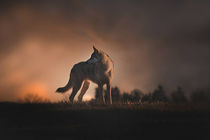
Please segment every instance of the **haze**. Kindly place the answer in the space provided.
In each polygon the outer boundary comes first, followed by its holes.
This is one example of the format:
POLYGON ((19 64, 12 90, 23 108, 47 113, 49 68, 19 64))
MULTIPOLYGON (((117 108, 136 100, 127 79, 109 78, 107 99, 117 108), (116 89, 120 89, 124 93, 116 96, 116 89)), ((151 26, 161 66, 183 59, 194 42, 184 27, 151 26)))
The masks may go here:
MULTIPOLYGON (((37 94, 42 97, 54 101, 62 100, 64 97, 54 92, 59 87, 65 85, 68 80, 70 70, 74 64, 88 59, 92 52, 93 45, 109 54, 115 63, 115 73, 113 86, 118 86, 122 92, 126 91, 128 92, 136 88, 141 90, 147 93, 154 90, 158 84, 163 85, 169 92, 178 86, 182 86, 186 92, 198 88, 209 88, 210 54, 210 2, 180 1, 161 2, 151 1, 129 1, 124 0, 108 1, 104 0, 70 1, 49 0, 39 1, 0 1, 0 98, 1 101, 15 101, 24 97, 29 93, 37 94)), ((95 85, 93 83, 84 98, 87 100, 93 97, 95 85)))

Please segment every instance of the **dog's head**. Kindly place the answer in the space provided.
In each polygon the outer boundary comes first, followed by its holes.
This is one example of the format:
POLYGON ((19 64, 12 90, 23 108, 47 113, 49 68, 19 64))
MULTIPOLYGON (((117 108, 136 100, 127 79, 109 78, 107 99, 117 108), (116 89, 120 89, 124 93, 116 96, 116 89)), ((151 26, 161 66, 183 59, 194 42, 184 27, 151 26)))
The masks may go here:
POLYGON ((95 51, 91 54, 91 58, 87 61, 90 63, 94 63, 100 61, 102 57, 102 53, 97 49, 93 46, 93 50, 95 51))

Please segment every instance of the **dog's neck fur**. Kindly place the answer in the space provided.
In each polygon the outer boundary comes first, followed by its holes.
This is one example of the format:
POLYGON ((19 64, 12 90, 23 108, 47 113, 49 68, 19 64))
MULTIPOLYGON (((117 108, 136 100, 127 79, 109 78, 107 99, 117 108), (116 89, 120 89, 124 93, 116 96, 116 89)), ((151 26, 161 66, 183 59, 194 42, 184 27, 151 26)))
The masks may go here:
POLYGON ((89 59, 86 61, 86 62, 90 64, 93 64, 99 61, 100 60, 94 57, 89 59))

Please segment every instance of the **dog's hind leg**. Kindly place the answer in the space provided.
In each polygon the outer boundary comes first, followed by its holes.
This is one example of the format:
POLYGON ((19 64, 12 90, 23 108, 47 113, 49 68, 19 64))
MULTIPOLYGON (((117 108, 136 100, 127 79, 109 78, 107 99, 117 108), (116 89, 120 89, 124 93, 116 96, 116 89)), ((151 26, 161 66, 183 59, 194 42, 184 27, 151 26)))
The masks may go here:
POLYGON ((103 85, 102 84, 98 84, 98 86, 99 92, 98 90, 99 94, 99 101, 101 104, 105 104, 105 100, 104 96, 103 85))
POLYGON ((80 88, 82 84, 82 81, 78 81, 77 84, 74 85, 73 88, 72 92, 69 98, 70 102, 73 103, 74 98, 80 88))
POLYGON ((81 102, 82 102, 83 97, 87 90, 88 90, 90 83, 87 79, 85 82, 84 80, 84 83, 79 96, 78 97, 78 101, 81 102))

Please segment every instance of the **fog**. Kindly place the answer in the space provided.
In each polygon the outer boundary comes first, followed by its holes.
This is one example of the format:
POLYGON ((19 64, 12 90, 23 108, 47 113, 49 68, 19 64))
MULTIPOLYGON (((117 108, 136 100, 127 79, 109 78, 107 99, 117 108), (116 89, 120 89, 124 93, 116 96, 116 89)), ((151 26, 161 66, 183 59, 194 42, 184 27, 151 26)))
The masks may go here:
MULTIPOLYGON (((68 80, 70 70, 74 64, 88 59, 92 52, 93 45, 109 54, 114 61, 115 67, 113 86, 118 86, 121 91, 129 91, 136 88, 141 90, 146 93, 152 91, 160 84, 164 86, 168 92, 181 85, 186 92, 198 88, 208 88, 209 85, 210 69, 209 61, 210 57, 210 42, 208 38, 210 35, 210 2, 180 1, 163 2, 129 1, 112 1, 114 2, 89 0, 84 2, 80 1, 51 1, 45 0, 43 1, 15 1, 11 2, 5 1, 1 1, 0 14, 0 83, 0 101, 17 100, 22 98, 29 93, 37 94, 42 97, 54 101, 62 100, 64 97, 54 92, 59 87, 65 85, 68 80)), ((94 89, 96 85, 92 84, 84 98, 87 100, 94 96, 94 89)))

